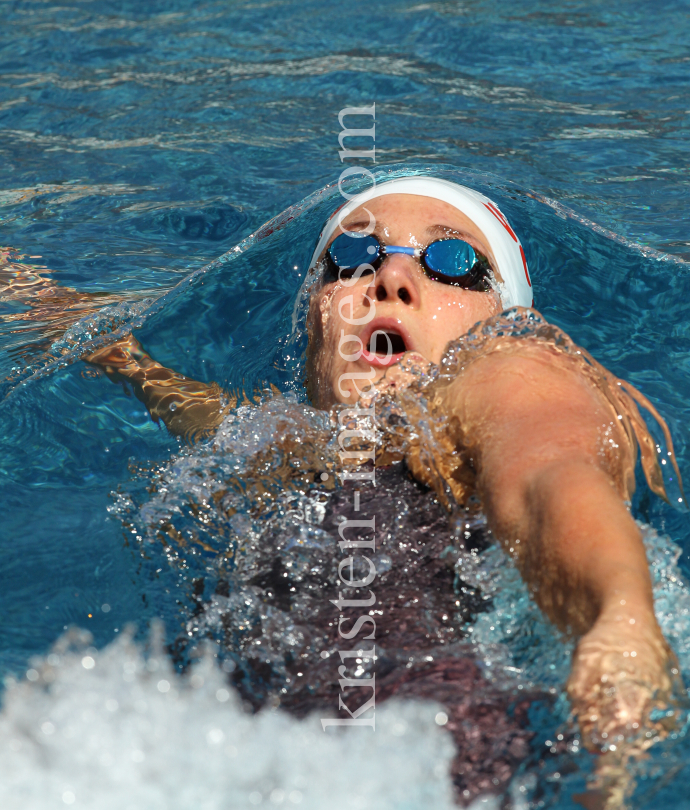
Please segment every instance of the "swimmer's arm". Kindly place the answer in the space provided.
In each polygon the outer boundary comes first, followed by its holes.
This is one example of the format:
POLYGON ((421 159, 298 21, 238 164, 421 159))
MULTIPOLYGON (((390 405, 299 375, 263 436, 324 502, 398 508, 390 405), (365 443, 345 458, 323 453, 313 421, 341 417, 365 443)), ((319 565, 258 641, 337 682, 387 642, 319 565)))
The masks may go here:
POLYGON ((566 358, 543 348, 525 355, 492 353, 475 361, 439 395, 441 407, 449 414, 458 448, 465 437, 473 437, 470 449, 477 474, 477 487, 493 532, 514 557, 539 606, 558 627, 581 637, 568 688, 584 728, 618 728, 626 712, 640 721, 655 690, 669 694, 672 656, 655 619, 650 576, 641 534, 625 504, 631 495, 635 451, 607 399, 566 358), (621 693, 609 701, 603 694, 612 667, 618 674, 627 669, 626 683, 648 684, 647 692, 633 689, 626 705, 621 710, 621 693))
POLYGON ((207 384, 191 379, 163 366, 151 358, 132 334, 122 339, 82 358, 87 362, 102 368, 111 381, 126 383, 132 388, 137 398, 143 402, 155 422, 162 421, 171 433, 182 436, 192 441, 212 433, 222 421, 224 406, 234 405, 234 400, 229 400, 215 383, 207 384))
POLYGON ((606 398, 567 361, 546 348, 533 350, 529 355, 491 353, 477 360, 441 394, 458 435, 472 437, 471 451, 477 475, 477 487, 493 531, 513 552, 542 609, 558 626, 578 634, 585 632, 618 595, 629 594, 643 611, 652 611, 651 583, 640 533, 624 502, 630 497, 630 472, 634 465, 634 450, 606 398), (604 440, 618 451, 604 453, 604 440))

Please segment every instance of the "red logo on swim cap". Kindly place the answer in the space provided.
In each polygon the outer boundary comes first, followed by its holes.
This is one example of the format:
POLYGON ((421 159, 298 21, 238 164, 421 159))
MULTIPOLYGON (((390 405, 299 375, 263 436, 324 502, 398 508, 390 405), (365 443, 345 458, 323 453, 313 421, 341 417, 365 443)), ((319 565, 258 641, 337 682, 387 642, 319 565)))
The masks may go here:
POLYGON ((520 251, 522 259, 524 269, 527 281, 529 286, 532 287, 531 282, 528 271, 526 259, 524 251, 520 244, 520 251))
POLYGON ((504 227, 510 235, 515 242, 518 243, 517 237, 511 228, 508 222, 502 214, 493 204, 489 202, 490 203, 484 203, 485 207, 495 216, 504 227))

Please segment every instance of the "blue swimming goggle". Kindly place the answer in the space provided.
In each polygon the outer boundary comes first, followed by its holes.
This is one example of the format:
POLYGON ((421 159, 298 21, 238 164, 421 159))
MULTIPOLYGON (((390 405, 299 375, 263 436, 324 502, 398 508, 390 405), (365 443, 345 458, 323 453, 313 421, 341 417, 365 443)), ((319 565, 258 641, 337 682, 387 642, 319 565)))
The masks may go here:
MULTIPOLYGON (((359 266, 368 265, 376 271, 387 255, 398 253, 407 254, 419 259, 424 270, 429 277, 440 282, 470 290, 487 291, 491 289, 490 283, 491 269, 486 257, 477 253, 469 243, 457 238, 442 239, 433 242, 424 249, 399 246, 382 245, 374 235, 359 236, 343 233, 332 242, 326 253, 325 281, 330 282, 352 277, 359 266)), ((373 271, 367 268, 361 275, 365 275, 373 271)))

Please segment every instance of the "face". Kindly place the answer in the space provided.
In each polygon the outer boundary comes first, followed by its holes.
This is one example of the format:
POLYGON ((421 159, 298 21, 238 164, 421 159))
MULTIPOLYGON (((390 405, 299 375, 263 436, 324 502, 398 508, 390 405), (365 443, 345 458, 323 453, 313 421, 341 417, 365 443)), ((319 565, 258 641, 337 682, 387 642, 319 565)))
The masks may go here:
MULTIPOLYGON (((328 283, 311 296, 309 313, 309 342, 307 369, 311 398, 318 407, 327 408, 338 402, 354 404, 365 389, 380 379, 391 365, 398 362, 405 352, 414 352, 434 363, 439 363, 447 344, 469 330, 472 325, 502 310, 496 292, 476 292, 442 283, 427 276, 418 259, 407 254, 393 254, 386 256, 376 271, 356 278, 328 283)), ((496 273, 496 263, 485 236, 473 222, 451 205, 422 196, 397 194, 377 198, 355 210, 342 220, 343 230, 366 231, 370 228, 370 213, 376 222, 373 233, 382 244, 422 248, 439 239, 461 238, 486 257, 496 273)), ((330 242, 342 233, 338 228, 330 242)))

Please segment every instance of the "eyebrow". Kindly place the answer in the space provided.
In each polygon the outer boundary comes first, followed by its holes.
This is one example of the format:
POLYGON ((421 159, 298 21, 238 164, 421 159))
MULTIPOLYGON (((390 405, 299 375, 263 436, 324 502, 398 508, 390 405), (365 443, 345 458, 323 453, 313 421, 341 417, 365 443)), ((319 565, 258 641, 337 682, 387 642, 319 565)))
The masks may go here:
POLYGON ((430 226, 426 229, 426 234, 431 238, 445 236, 457 237, 469 242, 474 241, 480 248, 482 253, 487 253, 487 247, 474 235, 458 229, 448 226, 438 224, 430 226))
POLYGON ((438 236, 443 236, 452 234, 464 239, 477 239, 473 235, 449 226, 448 226, 438 224, 429 226, 426 230, 426 234, 431 237, 438 236))
POLYGON ((363 229, 369 226, 370 222, 369 220, 363 220, 350 223, 342 223, 341 228, 342 232, 345 233, 352 230, 363 229))

